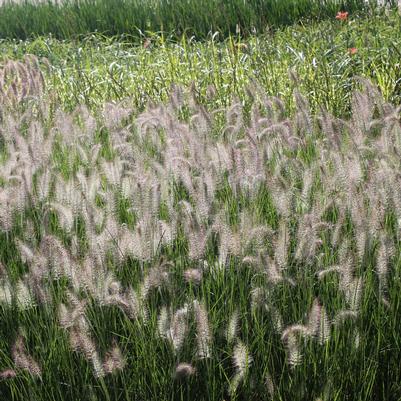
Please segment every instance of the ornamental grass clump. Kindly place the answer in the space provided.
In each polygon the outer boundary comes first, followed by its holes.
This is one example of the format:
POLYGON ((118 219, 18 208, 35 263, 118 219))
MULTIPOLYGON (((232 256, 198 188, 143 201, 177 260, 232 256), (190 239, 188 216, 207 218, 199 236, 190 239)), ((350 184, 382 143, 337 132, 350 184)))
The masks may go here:
MULTIPOLYGON (((79 375, 70 366, 79 367, 84 381, 97 380, 99 391, 130 392, 135 386, 148 397, 157 377, 169 391, 185 391, 170 378, 190 378, 187 385, 207 386, 211 377, 217 378, 212 391, 219 396, 245 394, 249 399, 265 390, 274 398, 297 393, 296 379, 312 362, 327 381, 333 364, 341 371, 347 364, 338 352, 347 352, 352 363, 360 363, 364 353, 355 351, 362 348, 373 359, 400 337, 392 322, 399 322, 399 240, 401 225, 401 194, 400 155, 401 143, 400 108, 385 102, 371 82, 357 77, 361 88, 354 92, 350 119, 335 118, 323 110, 315 116, 301 93, 295 92, 296 113, 287 115, 279 99, 264 96, 254 83, 249 89, 254 98, 249 114, 237 98, 227 109, 209 110, 199 102, 193 89, 176 88, 167 104, 152 104, 139 115, 129 107, 129 98, 120 104, 107 104, 98 115, 81 105, 70 114, 47 95, 35 63, 24 66, 12 67, 22 75, 17 80, 22 92, 3 91, 0 129, 2 145, 0 199, 1 258, 0 271, 0 310, 13 336, 7 349, 6 332, 0 331, 1 352, 9 361, 0 366, 0 391, 26 370, 32 379, 57 380, 58 374, 50 369, 54 357, 66 378, 79 375), (29 320, 43 322, 33 326, 29 342, 18 332, 21 320, 29 334, 29 320), (22 83, 31 67, 35 86, 22 83), (136 384, 132 387, 111 384, 114 379, 136 384), (152 372, 146 389, 139 378, 152 372), (17 321, 10 322, 8 312, 17 311, 17 321), (47 351, 57 346, 61 357, 47 351), (40 364, 32 357, 40 354, 40 364), (375 349, 371 341, 380 341, 375 349)), ((354 366, 348 385, 366 395, 376 394, 377 384, 363 390, 357 385, 358 372, 354 366)), ((307 395, 318 397, 322 390, 315 388, 318 378, 312 375, 307 395)), ((341 386, 342 375, 333 375, 330 386, 341 386)), ((398 354, 381 355, 391 367, 398 354)), ((397 367, 387 378, 392 382, 397 367)))

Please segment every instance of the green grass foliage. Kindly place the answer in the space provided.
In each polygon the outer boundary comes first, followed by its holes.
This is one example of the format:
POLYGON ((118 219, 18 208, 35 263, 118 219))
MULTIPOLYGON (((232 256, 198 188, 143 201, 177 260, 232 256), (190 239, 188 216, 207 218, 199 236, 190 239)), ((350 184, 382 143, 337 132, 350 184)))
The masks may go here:
POLYGON ((384 98, 398 104, 401 98, 401 19, 395 11, 387 16, 382 14, 361 18, 351 16, 347 22, 333 20, 301 26, 289 27, 278 32, 244 38, 233 36, 222 42, 215 35, 204 42, 196 42, 188 38, 183 38, 178 42, 161 35, 148 36, 150 46, 134 45, 123 37, 107 38, 95 35, 87 37, 81 41, 60 41, 50 38, 40 38, 28 41, 1 41, 0 48, 4 60, 8 58, 17 59, 28 53, 47 58, 51 65, 51 72, 47 80, 48 87, 58 96, 64 107, 72 109, 78 104, 86 104, 93 109, 108 100, 119 100, 130 98, 131 105, 142 110, 149 100, 166 100, 172 84, 194 85, 203 102, 209 103, 206 94, 208 86, 213 84, 216 90, 216 96, 210 105, 216 107, 228 105, 234 96, 239 96, 243 102, 247 101, 246 86, 255 78, 269 95, 280 96, 291 110, 293 85, 288 75, 289 70, 296 70, 300 80, 300 87, 315 111, 321 105, 340 117, 349 111, 350 92, 354 85, 353 76, 358 75, 367 77, 379 86, 384 98), (357 48, 357 53, 353 55, 349 53, 349 48, 357 48))
POLYGON ((330 18, 341 8, 350 12, 362 11, 367 3, 363 0, 212 0, 85 0, 39 1, 23 0, 21 1, 7 1, 0 9, 0 38, 13 38, 24 39, 32 36, 52 34, 56 38, 64 39, 95 32, 111 36, 125 34, 137 37, 142 33, 162 31, 172 33, 178 37, 185 33, 190 36, 195 35, 198 39, 207 37, 210 32, 220 31, 223 37, 236 32, 239 27, 244 34, 254 31, 262 33, 269 27, 276 27, 292 24, 302 19, 306 20, 330 18))

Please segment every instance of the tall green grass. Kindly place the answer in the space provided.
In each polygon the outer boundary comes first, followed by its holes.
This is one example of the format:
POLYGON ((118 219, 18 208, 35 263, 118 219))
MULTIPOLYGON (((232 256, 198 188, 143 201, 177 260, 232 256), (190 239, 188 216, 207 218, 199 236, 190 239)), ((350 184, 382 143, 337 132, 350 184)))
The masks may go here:
POLYGON ((211 32, 220 31, 224 38, 240 29, 242 33, 263 32, 269 27, 275 27, 292 24, 302 19, 306 20, 327 18, 331 18, 341 9, 354 12, 366 9, 366 2, 362 0, 216 0, 88 0, 66 0, 55 2, 51 0, 36 3, 30 0, 6 2, 0 9, 0 38, 14 38, 23 39, 38 35, 50 34, 59 39, 71 38, 90 33, 97 32, 110 36, 122 34, 128 34, 138 38, 147 32, 167 32, 179 37, 185 32, 190 36, 194 35, 198 38, 205 38, 211 32))
POLYGON ((300 87, 314 110, 322 104, 336 115, 344 115, 349 107, 349 94, 354 85, 354 75, 366 76, 379 86, 385 98, 397 104, 401 103, 401 71, 399 67, 401 53, 401 18, 393 12, 388 16, 379 14, 363 18, 351 17, 346 23, 333 19, 304 26, 293 26, 263 35, 254 35, 245 39, 240 36, 232 36, 221 42, 218 36, 210 36, 208 41, 197 42, 185 37, 178 41, 162 35, 149 36, 150 44, 146 49, 143 45, 134 45, 125 37, 108 38, 98 35, 90 35, 79 41, 60 41, 50 37, 26 41, 8 40, 0 42, 2 58, 22 58, 25 53, 31 53, 49 60, 51 68, 47 84, 58 97, 65 108, 73 109, 77 104, 84 103, 92 108, 97 107, 106 101, 130 98, 131 104, 141 110, 149 100, 167 100, 171 83, 180 83, 187 86, 193 82, 203 102, 210 102, 206 95, 208 86, 214 84, 217 93, 211 106, 216 107, 228 105, 233 96, 239 96, 245 103, 247 98, 246 87, 252 79, 256 79, 269 95, 279 95, 291 109, 293 84, 288 76, 288 69, 296 71, 300 79, 300 87), (357 53, 352 55, 348 49, 357 48, 357 53))

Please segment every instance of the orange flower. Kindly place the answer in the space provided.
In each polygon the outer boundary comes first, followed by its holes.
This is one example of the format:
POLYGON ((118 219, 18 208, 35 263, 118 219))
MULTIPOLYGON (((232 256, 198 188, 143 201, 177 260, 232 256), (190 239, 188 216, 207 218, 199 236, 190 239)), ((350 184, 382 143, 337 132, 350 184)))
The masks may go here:
POLYGON ((352 55, 356 54, 358 51, 358 49, 354 47, 350 48, 349 47, 348 52, 351 56, 352 55))
POLYGON ((344 21, 347 20, 348 16, 348 12, 343 12, 339 11, 336 16, 335 18, 338 20, 344 21))

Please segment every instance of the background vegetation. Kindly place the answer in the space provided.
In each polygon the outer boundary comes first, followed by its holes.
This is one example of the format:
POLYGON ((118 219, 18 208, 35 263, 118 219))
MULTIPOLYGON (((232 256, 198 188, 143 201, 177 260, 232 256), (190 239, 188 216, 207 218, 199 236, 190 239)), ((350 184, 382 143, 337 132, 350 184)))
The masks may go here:
POLYGON ((50 34, 59 39, 73 38, 95 32, 111 36, 124 34, 138 37, 149 32, 167 32, 179 37, 185 32, 189 37, 194 35, 199 39, 208 37, 209 32, 219 31, 224 38, 240 29, 244 33, 263 33, 267 28, 293 24, 301 19, 313 20, 331 17, 341 8, 351 12, 360 12, 365 10, 367 3, 363 0, 242 0, 205 0, 201 2, 194 0, 87 0, 38 1, 24 0, 22 1, 7 1, 0 9, 0 37, 24 39, 36 35, 46 35, 50 34))
POLYGON ((355 75, 366 76, 379 86, 385 99, 399 103, 401 95, 400 66, 401 50, 401 20, 394 10, 388 16, 381 12, 364 18, 350 16, 348 22, 338 21, 332 16, 331 20, 286 28, 277 32, 243 38, 239 36, 232 36, 221 42, 219 34, 211 36, 208 41, 197 42, 185 37, 177 42, 168 37, 157 35, 149 36, 142 44, 134 45, 124 37, 106 38, 99 35, 90 35, 79 41, 61 41, 51 38, 40 38, 25 41, 7 40, 0 41, 0 49, 4 58, 20 59, 27 53, 47 58, 51 66, 51 74, 47 75, 47 85, 58 96, 64 107, 71 109, 82 103, 92 107, 100 106, 106 100, 121 100, 128 97, 136 108, 141 110, 149 100, 165 100, 172 84, 179 83, 187 86, 193 83, 202 101, 216 107, 229 104, 234 95, 246 100, 246 87, 253 79, 257 80, 270 95, 279 95, 291 110, 293 86, 288 75, 290 69, 295 69, 300 79, 300 86, 314 110, 321 104, 336 115, 344 115, 349 108, 349 97, 355 75), (215 86, 217 97, 210 103, 206 97, 206 90, 211 83, 215 86), (351 54, 351 48, 356 48, 356 54, 351 54))

